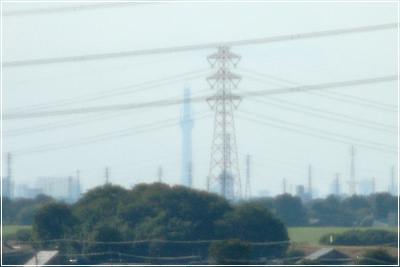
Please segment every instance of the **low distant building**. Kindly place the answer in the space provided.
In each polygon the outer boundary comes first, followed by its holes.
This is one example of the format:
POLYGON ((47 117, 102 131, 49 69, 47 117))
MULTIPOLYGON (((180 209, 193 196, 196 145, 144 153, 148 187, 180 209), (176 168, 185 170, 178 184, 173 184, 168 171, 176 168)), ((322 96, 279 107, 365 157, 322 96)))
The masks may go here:
POLYGON ((311 196, 309 192, 305 192, 305 189, 303 185, 299 185, 297 186, 296 187, 296 196, 300 197, 300 199, 301 199, 303 203, 311 200, 311 196))
POLYGON ((26 184, 21 184, 17 186, 16 191, 16 197, 19 198, 25 198, 32 199, 41 194, 43 194, 43 190, 40 188, 35 188, 30 187, 26 184))
POLYGON ((398 225, 398 213, 394 212, 390 212, 392 213, 389 213, 387 218, 380 218, 374 219, 372 226, 377 228, 392 227, 397 227, 398 225))
POLYGON ((2 178, 2 195, 3 197, 7 197, 11 199, 14 197, 14 184, 12 180, 10 178, 6 177, 7 178, 2 178))
POLYGON ((324 265, 343 265, 347 264, 351 262, 351 258, 347 255, 341 252, 340 252, 333 248, 323 248, 307 256, 303 259, 297 262, 301 264, 303 260, 308 260, 317 261, 324 265))
POLYGON ((388 226, 391 227, 397 227, 398 225, 398 213, 394 212, 392 212, 388 214, 388 226))
POLYGON ((372 222, 372 227, 377 228, 383 228, 388 227, 388 220, 386 219, 374 219, 373 224, 372 222))

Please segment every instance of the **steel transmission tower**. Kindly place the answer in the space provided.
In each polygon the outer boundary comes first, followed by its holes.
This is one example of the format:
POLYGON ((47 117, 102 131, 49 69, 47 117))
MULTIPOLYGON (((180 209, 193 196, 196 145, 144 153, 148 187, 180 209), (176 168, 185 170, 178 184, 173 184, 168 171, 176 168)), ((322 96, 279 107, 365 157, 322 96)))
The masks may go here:
POLYGON ((158 182, 161 183, 162 183, 163 170, 161 166, 159 166, 158 171, 158 182))
POLYGON ((335 195, 338 196, 339 196, 340 192, 339 176, 339 173, 336 173, 336 178, 334 183, 334 187, 335 195))
POLYGON ((7 175, 4 180, 3 182, 2 195, 3 196, 11 198, 15 197, 14 196, 14 189, 12 179, 11 157, 11 153, 7 153, 7 175))
POLYGON ((105 185, 108 185, 109 183, 109 169, 110 168, 106 167, 105 172, 105 185))
POLYGON ((192 175, 191 171, 192 163, 192 137, 191 133, 193 128, 194 122, 191 114, 192 112, 190 105, 190 88, 186 87, 184 90, 184 104, 183 115, 180 124, 182 131, 182 179, 182 185, 192 188, 192 175))
POLYGON ((352 146, 351 151, 351 175, 349 183, 350 187, 349 191, 349 195, 351 196, 355 194, 356 194, 356 189, 357 183, 355 179, 355 168, 354 159, 355 153, 354 146, 352 146))
POLYGON ((211 88, 216 90, 216 94, 206 99, 212 109, 215 109, 214 132, 212 144, 211 159, 207 188, 210 192, 211 187, 215 185, 219 185, 220 194, 229 199, 236 197, 241 198, 242 194, 236 140, 233 112, 238 106, 242 98, 231 93, 232 89, 236 88, 241 79, 240 77, 229 70, 231 66, 235 67, 240 60, 240 56, 234 54, 229 51, 229 47, 219 47, 217 53, 211 55, 207 58, 212 67, 218 67, 218 72, 207 78, 211 88))

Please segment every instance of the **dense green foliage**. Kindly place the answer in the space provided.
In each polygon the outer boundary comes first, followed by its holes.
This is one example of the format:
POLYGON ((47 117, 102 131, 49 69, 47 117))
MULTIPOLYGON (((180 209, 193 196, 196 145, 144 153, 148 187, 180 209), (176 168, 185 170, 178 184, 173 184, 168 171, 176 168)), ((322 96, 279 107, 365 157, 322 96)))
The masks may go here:
POLYGON ((210 264, 219 265, 245 265, 250 264, 250 256, 252 251, 252 247, 251 243, 242 242, 238 239, 231 239, 227 240, 223 240, 212 243, 209 249, 209 255, 211 259, 210 264))
POLYGON ((326 199, 317 199, 305 204, 310 217, 315 219, 319 222, 315 226, 339 226, 343 227, 358 226, 367 227, 372 225, 374 219, 387 219, 390 212, 397 212, 397 198, 387 193, 379 193, 374 195, 362 196, 354 195, 343 200, 333 195, 328 196, 326 199))
POLYGON ((274 198, 261 198, 253 200, 253 202, 258 203, 269 209, 273 211, 273 212, 277 216, 288 226, 303 226, 307 225, 308 221, 308 216, 304 207, 299 197, 295 197, 288 194, 284 194, 278 196, 274 198))
POLYGON ((377 249, 369 250, 368 251, 364 253, 363 257, 356 261, 354 264, 359 265, 393 265, 397 264, 397 260, 394 257, 390 256, 386 250, 382 248, 377 249))
MULTIPOLYGON (((194 190, 179 186, 171 187, 164 184, 157 183, 150 185, 140 184, 130 191, 117 186, 107 185, 93 189, 86 193, 77 203, 70 205, 59 203, 51 203, 44 206, 36 213, 33 227, 35 236, 40 240, 64 239, 75 240, 85 240, 85 242, 72 242, 67 245, 62 243, 68 241, 46 242, 41 245, 56 246, 70 252, 89 254, 89 261, 103 261, 112 259, 118 261, 129 255, 145 256, 151 258, 148 263, 158 264, 163 262, 153 259, 161 257, 179 257, 191 255, 198 255, 206 258, 208 254, 208 248, 213 240, 236 238, 246 242, 279 242, 275 245, 266 245, 261 253, 265 253, 264 257, 280 257, 286 254, 288 235, 283 223, 265 208, 260 205, 252 204, 232 205, 224 198, 214 194, 194 190), (143 242, 137 242, 142 240, 150 240, 143 242), (178 241, 187 241, 183 243, 178 241)), ((123 261, 132 261, 132 257, 123 261)))
POLYGON ((55 244, 59 245, 60 243, 57 242, 53 244, 46 241, 51 240, 57 240, 65 238, 69 236, 73 235, 75 229, 76 223, 76 218, 72 214, 70 207, 64 203, 56 203, 52 202, 45 205, 39 209, 36 213, 34 217, 33 230, 35 234, 39 240, 43 241, 42 246, 46 248, 51 247, 55 244))
POLYGON ((395 246, 397 245, 398 237, 396 232, 382 230, 368 229, 363 231, 361 230, 351 230, 338 234, 326 234, 320 238, 320 244, 329 245, 359 246, 382 245, 395 246), (332 235, 332 244, 330 241, 332 235))
POLYGON ((39 195, 34 199, 18 199, 13 201, 6 197, 3 197, 2 201, 2 214, 3 218, 2 225, 32 225, 35 212, 43 205, 50 202, 54 202, 53 198, 43 195, 39 195))

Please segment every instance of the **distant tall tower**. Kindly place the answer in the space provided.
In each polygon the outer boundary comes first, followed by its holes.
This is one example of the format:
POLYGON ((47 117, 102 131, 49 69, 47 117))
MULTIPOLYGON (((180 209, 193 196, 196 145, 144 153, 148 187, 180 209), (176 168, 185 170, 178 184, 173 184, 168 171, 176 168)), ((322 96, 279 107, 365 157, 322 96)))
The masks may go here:
POLYGON ((355 194, 356 194, 356 189, 357 183, 355 179, 355 165, 354 161, 355 151, 354 146, 352 146, 351 151, 351 175, 349 183, 349 195, 351 196, 355 194))
POLYGON ((194 123, 191 115, 190 96, 190 88, 185 86, 184 91, 184 102, 183 115, 180 123, 182 131, 182 142, 183 140, 182 149, 182 176, 181 181, 182 185, 192 188, 192 175, 191 171, 192 167, 192 131, 194 123))
POLYGON ((210 164, 208 190, 210 190, 210 186, 219 186, 220 194, 228 199, 241 198, 242 194, 236 141, 233 111, 237 108, 242 98, 238 95, 232 94, 232 90, 236 88, 241 79, 241 77, 231 72, 230 67, 235 67, 241 57, 230 52, 229 47, 219 47, 218 52, 211 55, 207 58, 212 67, 217 67, 218 71, 214 74, 208 77, 207 80, 216 93, 212 96, 206 99, 211 108, 215 110, 214 127, 214 132, 211 153, 211 160, 210 164))

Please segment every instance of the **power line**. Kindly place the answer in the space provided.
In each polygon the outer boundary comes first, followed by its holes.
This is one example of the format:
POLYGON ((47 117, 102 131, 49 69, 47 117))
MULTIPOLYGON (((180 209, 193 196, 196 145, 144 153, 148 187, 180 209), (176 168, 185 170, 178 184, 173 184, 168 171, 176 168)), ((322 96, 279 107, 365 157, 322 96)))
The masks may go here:
POLYGON ((385 82, 398 80, 398 75, 394 75, 390 76, 379 77, 367 79, 353 80, 349 81, 335 82, 322 84, 306 86, 293 87, 281 89, 268 90, 258 91, 249 92, 242 95, 243 97, 247 97, 264 95, 279 94, 293 92, 305 92, 309 91, 327 89, 337 87, 341 87, 359 85, 365 84, 385 82))
POLYGON ((379 143, 372 141, 356 138, 344 135, 332 133, 324 130, 312 128, 307 126, 289 122, 269 117, 255 113, 256 112, 242 111, 250 115, 258 117, 265 119, 269 121, 272 121, 284 124, 286 124, 300 128, 303 128, 312 132, 317 132, 328 135, 336 136, 341 138, 353 140, 359 142, 368 143, 368 144, 380 147, 384 147, 387 149, 397 149, 397 147, 379 143))
MULTIPOLYGON (((344 101, 349 102, 360 105, 364 105, 369 107, 373 107, 379 109, 383 109, 389 111, 393 111, 397 112, 397 106, 386 103, 379 102, 375 100, 366 99, 358 97, 340 93, 336 92, 327 91, 323 93, 319 93, 320 96, 325 96, 322 94, 328 94, 335 95, 338 97, 346 98, 345 99, 344 101), (349 99, 352 99, 356 101, 352 101, 349 99), (365 102, 363 103, 358 103, 360 102, 365 102)), ((302 86, 305 84, 302 84, 273 76, 265 74, 251 70, 243 68, 239 68, 240 70, 244 70, 246 72, 273 79, 276 80, 286 83, 292 84, 295 85, 302 86)), ((270 84, 277 85, 282 87, 286 87, 279 84, 250 77, 246 75, 248 78, 262 82, 270 84)))
MULTIPOLYGON (((75 114, 111 111, 117 111, 141 108, 168 106, 181 104, 185 101, 180 98, 171 98, 171 99, 149 102, 132 104, 104 106, 69 110, 59 110, 47 111, 32 113, 3 114, 3 119, 20 119, 25 118, 40 117, 75 114)), ((267 95, 290 93, 299 92, 304 92, 314 90, 320 90, 337 87, 353 86, 358 85, 391 81, 397 80, 397 76, 387 76, 383 77, 380 77, 368 79, 357 80, 337 82, 314 85, 271 90, 267 90, 248 92, 241 95, 238 97, 249 97, 267 95)), ((203 97, 191 98, 191 103, 207 100, 203 97)))
MULTIPOLYGON (((157 130, 177 125, 180 121, 178 117, 173 119, 170 119, 151 123, 144 125, 129 128, 111 132, 106 134, 101 134, 84 138, 79 139, 67 142, 56 143, 45 146, 40 146, 22 150, 18 150, 12 153, 18 155, 22 155, 34 153, 45 152, 51 150, 56 150, 70 147, 75 146, 85 145, 102 141, 114 139, 123 137, 144 132, 157 130)), ((211 116, 211 114, 203 116, 200 116, 196 119, 199 120, 211 116)))
POLYGON ((280 36, 234 41, 203 44, 195 45, 177 46, 173 47, 149 49, 112 53, 105 53, 77 56, 72 56, 52 58, 16 61, 3 62, 2 67, 28 66, 45 64, 58 63, 73 62, 94 60, 115 58, 122 57, 147 55, 197 50, 219 47, 226 46, 238 46, 256 44, 289 41, 301 39, 307 39, 319 37, 335 36, 360 32, 367 32, 397 28, 399 23, 391 23, 389 24, 385 24, 369 26, 323 31, 299 34, 284 35, 280 36))
MULTIPOLYGON (((38 117, 42 117, 62 115, 80 114, 109 111, 118 111, 134 109, 142 108, 155 107, 168 106, 181 104, 185 101, 180 98, 171 98, 167 100, 163 100, 141 103, 130 104, 120 105, 114 105, 85 108, 69 110, 61 110, 47 111, 32 113, 18 113, 9 115, 5 114, 3 115, 3 119, 16 119, 38 117)), ((197 102, 205 99, 205 97, 199 97, 190 101, 192 102, 197 102)))
POLYGON ((345 114, 340 114, 330 111, 315 108, 289 101, 280 99, 273 98, 269 98, 269 100, 274 101, 280 102, 291 106, 295 106, 300 108, 303 109, 309 110, 312 112, 322 113, 337 117, 341 119, 346 119, 355 122, 363 123, 364 124, 370 126, 384 129, 385 128, 389 132, 397 130, 397 127, 395 126, 390 125, 371 121, 355 117, 350 116, 345 114))
MULTIPOLYGON (((396 112, 397 114, 397 109, 393 109, 393 108, 387 106, 385 107, 381 107, 374 105, 373 105, 366 103, 361 103, 350 99, 341 97, 325 95, 320 93, 312 92, 306 92, 309 94, 315 95, 321 97, 327 98, 344 102, 347 102, 351 104, 362 105, 360 106, 370 107, 381 110, 391 112, 396 112)), ((331 93, 330 91, 329 93, 331 93)))
POLYGON ((305 111, 300 109, 298 109, 291 107, 283 106, 278 104, 260 100, 258 99, 249 99, 251 100, 260 103, 266 104, 270 106, 274 106, 286 110, 295 111, 296 113, 300 113, 315 117, 343 123, 353 125, 359 126, 365 128, 391 133, 397 134, 397 131, 391 131, 386 129, 378 128, 377 128, 373 126, 367 125, 357 122, 353 121, 349 121, 343 120, 339 118, 335 118, 327 116, 322 115, 314 112, 305 111))
MULTIPOLYGON (((331 137, 322 135, 315 132, 310 132, 302 130, 295 129, 280 125, 269 122, 267 123, 263 121, 248 117, 237 114, 236 116, 245 120, 268 126, 285 130, 292 132, 299 133, 323 139, 351 145, 355 143, 354 142, 341 140, 336 137, 331 137)), ((366 145, 357 144, 358 147, 363 147, 374 150, 382 151, 390 153, 394 153, 397 154, 398 152, 393 150, 382 148, 377 147, 366 144, 366 145)))
POLYGON ((106 8, 117 7, 122 7, 130 5, 152 4, 156 4, 154 2, 142 3, 123 2, 119 2, 117 3, 106 3, 89 5, 69 6, 49 8, 33 9, 25 9, 9 11, 3 12, 2 15, 4 17, 11 17, 29 15, 38 14, 42 14, 58 12, 67 12, 94 9, 106 8))
POLYGON ((210 71, 207 69, 200 69, 180 74, 171 76, 151 81, 125 86, 118 88, 95 93, 83 96, 66 99, 33 105, 26 107, 21 107, 10 110, 10 109, 4 111, 7 112, 16 111, 25 109, 31 110, 44 109, 48 108, 55 107, 65 106, 69 104, 73 104, 113 97, 125 94, 129 94, 134 92, 138 92, 158 87, 176 83, 178 82, 190 80, 204 75, 206 71, 210 71))

